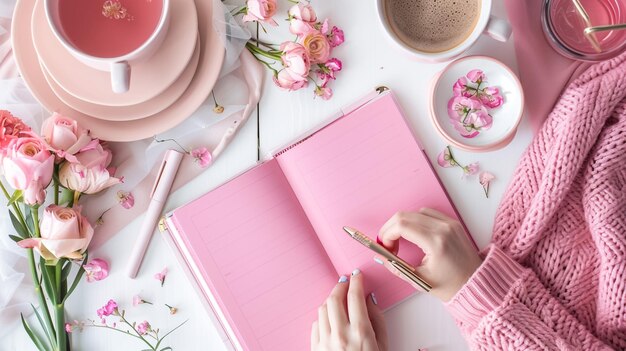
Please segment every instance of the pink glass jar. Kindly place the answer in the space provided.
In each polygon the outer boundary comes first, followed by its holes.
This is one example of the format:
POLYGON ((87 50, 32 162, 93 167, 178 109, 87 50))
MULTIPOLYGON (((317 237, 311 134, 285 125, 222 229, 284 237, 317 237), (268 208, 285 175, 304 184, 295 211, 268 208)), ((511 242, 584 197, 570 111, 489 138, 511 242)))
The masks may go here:
POLYGON ((597 32, 586 36, 583 30, 590 25, 595 26, 602 26, 626 23, 626 0, 579 0, 589 17, 589 22, 587 23, 576 7, 573 0, 545 0, 542 15, 542 23, 544 32, 548 41, 555 50, 566 57, 578 60, 591 61, 598 61, 615 57, 626 50, 626 30, 613 30, 597 32), (590 37, 595 35, 595 39, 590 37))

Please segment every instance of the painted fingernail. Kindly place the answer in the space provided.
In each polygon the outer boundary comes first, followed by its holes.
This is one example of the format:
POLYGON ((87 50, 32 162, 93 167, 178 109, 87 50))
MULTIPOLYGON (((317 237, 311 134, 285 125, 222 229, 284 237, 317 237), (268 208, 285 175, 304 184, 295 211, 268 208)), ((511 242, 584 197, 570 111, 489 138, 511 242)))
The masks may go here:
POLYGON ((377 243, 383 246, 384 246, 383 242, 382 241, 378 235, 377 234, 376 241, 377 243))
POLYGON ((374 257, 373 259, 377 264, 384 265, 384 262, 380 259, 378 257, 374 257))
POLYGON ((370 295, 371 300, 374 305, 378 305, 378 302, 376 296, 374 292, 373 291, 370 295))
POLYGON ((354 269, 351 275, 354 276, 358 275, 359 273, 360 275, 360 270, 358 269, 354 269))
POLYGON ((340 277, 338 281, 338 283, 344 283, 348 281, 348 277, 344 275, 340 276, 340 277))

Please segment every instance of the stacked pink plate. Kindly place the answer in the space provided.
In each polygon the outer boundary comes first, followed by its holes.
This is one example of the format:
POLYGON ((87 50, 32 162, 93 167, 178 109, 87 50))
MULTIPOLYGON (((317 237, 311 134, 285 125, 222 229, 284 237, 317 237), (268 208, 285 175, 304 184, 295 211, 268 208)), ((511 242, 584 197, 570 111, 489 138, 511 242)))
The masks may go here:
POLYGON ((133 65, 129 91, 120 94, 112 92, 110 74, 87 66, 72 55, 55 36, 47 20, 43 0, 18 0, 14 11, 12 27, 12 43, 15 58, 21 74, 36 99, 47 109, 76 119, 96 137, 111 141, 132 141, 147 138, 173 127, 188 117, 207 99, 218 77, 223 61, 225 51, 218 34, 213 27, 213 0, 171 0, 169 29, 157 51, 148 59, 133 65))

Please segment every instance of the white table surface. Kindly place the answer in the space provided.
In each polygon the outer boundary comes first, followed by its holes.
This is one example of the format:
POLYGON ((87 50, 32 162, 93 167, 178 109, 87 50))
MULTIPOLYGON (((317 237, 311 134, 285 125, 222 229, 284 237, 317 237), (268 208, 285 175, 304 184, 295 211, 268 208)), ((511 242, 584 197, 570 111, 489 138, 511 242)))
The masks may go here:
MULTIPOLYGON (((312 88, 296 92, 284 92, 273 85, 268 72, 259 111, 260 145, 261 154, 265 155, 318 125, 345 105, 349 104, 379 85, 385 85, 394 90, 417 136, 423 143, 429 157, 436 165, 436 157, 446 144, 433 128, 428 115, 428 87, 432 76, 446 65, 421 63, 406 58, 386 40, 377 19, 374 0, 312 1, 320 17, 328 17, 345 31, 346 42, 334 51, 334 55, 343 61, 344 68, 332 84, 335 95, 329 102, 313 98, 312 88)), ((225 350, 200 301, 162 238, 155 234, 137 279, 131 280, 124 275, 127 258, 143 218, 139 217, 106 244, 91 253, 90 257, 103 257, 111 262, 111 274, 106 280, 90 284, 82 283, 70 299, 67 308, 69 319, 95 318, 95 311, 111 297, 127 309, 127 318, 140 322, 146 319, 154 326, 167 330, 188 318, 187 324, 170 336, 164 344, 180 351, 205 350, 225 350), (166 266, 170 270, 162 289, 152 275, 166 266), (135 293, 156 304, 132 307, 132 297, 135 293), (170 316, 164 302, 180 309, 176 315, 170 316)), ((491 171, 497 178, 490 188, 490 198, 486 199, 476 177, 460 180, 460 170, 435 167, 451 197, 479 246, 484 247, 489 242, 496 209, 519 158, 533 136, 529 126, 524 120, 512 143, 503 149, 488 153, 471 153, 455 150, 455 156, 464 163, 479 161, 482 169, 491 171)), ((468 349, 462 336, 440 302, 427 294, 418 294, 385 313, 390 337, 390 351, 414 351, 421 347, 439 351, 468 349)), ((170 210, 182 205, 217 186, 255 164, 257 160, 257 118, 250 120, 224 154, 199 177, 171 196, 165 207, 170 210)), ((94 351, 115 350, 141 350, 146 348, 137 340, 112 331, 92 328, 72 335, 73 349, 94 351)), ((483 36, 466 54, 480 54, 493 56, 516 70, 513 42, 500 43, 483 36)), ((35 350, 21 327, 0 342, 0 351, 35 350)), ((288 28, 285 21, 279 21, 282 28, 277 31, 272 28, 262 37, 268 41, 277 42, 288 37, 278 34, 288 28)), ((506 17, 502 0, 495 0, 492 13, 501 17, 506 17)), ((284 13, 290 4, 285 0, 279 0, 279 11, 284 13)))

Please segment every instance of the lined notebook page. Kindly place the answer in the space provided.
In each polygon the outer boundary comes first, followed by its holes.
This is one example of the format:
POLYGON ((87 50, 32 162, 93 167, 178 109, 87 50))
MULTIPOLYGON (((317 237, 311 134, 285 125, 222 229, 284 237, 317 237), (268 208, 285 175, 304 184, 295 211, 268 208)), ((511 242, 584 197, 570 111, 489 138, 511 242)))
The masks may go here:
MULTIPOLYGON (((355 268, 360 268, 366 276, 366 288, 370 291, 374 289, 382 307, 386 308, 398 302, 415 291, 412 287, 392 275, 383 267, 373 262, 373 253, 349 237, 341 228, 346 225, 356 228, 375 239, 380 227, 397 211, 417 210, 423 207, 431 207, 455 217, 454 210, 431 167, 399 110, 391 94, 386 94, 356 111, 336 121, 296 146, 276 157, 299 199, 338 273, 348 273, 355 268)), ((400 246, 399 256, 412 263, 421 262, 422 252, 404 242, 400 246)))
POLYGON ((195 201, 175 211, 172 220, 180 232, 184 232, 183 238, 209 287, 245 350, 307 350, 310 344, 310 327, 317 318, 317 310, 337 281, 337 275, 300 205, 276 161, 272 160, 251 170, 195 201))

